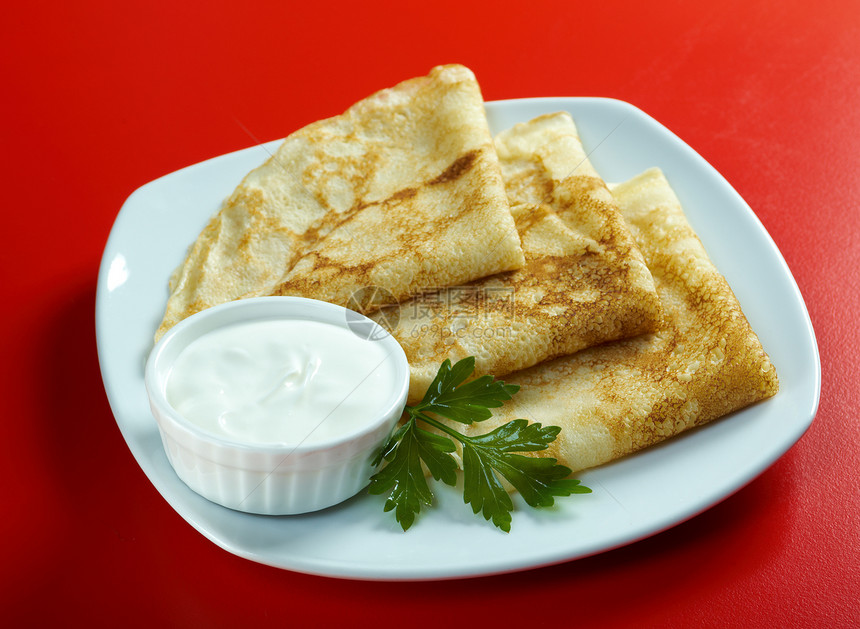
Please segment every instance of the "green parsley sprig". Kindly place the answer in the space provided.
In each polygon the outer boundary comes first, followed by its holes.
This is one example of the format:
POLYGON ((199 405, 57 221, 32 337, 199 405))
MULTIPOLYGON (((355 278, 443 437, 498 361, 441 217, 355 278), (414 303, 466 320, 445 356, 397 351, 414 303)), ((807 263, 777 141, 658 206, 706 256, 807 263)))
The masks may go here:
POLYGON ((562 428, 516 419, 482 435, 466 436, 433 416, 439 416, 468 425, 492 417, 490 409, 499 407, 519 390, 519 386, 506 384, 487 375, 465 383, 474 371, 475 359, 469 356, 452 365, 450 359, 443 362, 423 399, 416 406, 406 406, 407 421, 393 433, 373 463, 378 465, 385 461, 386 465, 370 478, 369 492, 374 495, 390 492, 384 506, 385 512, 392 511, 405 532, 412 525, 423 505, 431 506, 433 498, 423 467, 437 480, 451 486, 456 486, 458 463, 451 454, 457 450, 453 440, 460 442, 462 450, 464 500, 473 510, 505 532, 510 531, 513 502, 498 477, 506 479, 531 507, 545 507, 554 505, 554 497, 591 492, 577 480, 568 478, 572 470, 547 457, 529 457, 518 453, 544 450, 557 436, 562 428), (438 434, 421 427, 418 423, 424 423, 444 434, 438 434))

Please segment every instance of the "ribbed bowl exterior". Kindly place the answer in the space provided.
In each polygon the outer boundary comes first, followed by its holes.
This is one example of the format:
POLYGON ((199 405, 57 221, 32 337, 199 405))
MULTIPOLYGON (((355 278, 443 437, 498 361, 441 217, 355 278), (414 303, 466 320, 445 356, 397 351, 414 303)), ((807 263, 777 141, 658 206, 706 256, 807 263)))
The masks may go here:
POLYGON ((356 440, 307 452, 231 446, 200 439, 153 406, 167 458, 181 480, 196 492, 210 500, 229 508, 251 513, 274 515, 300 514, 325 508, 340 503, 364 489, 374 471, 372 460, 399 418, 394 413, 384 425, 356 440))

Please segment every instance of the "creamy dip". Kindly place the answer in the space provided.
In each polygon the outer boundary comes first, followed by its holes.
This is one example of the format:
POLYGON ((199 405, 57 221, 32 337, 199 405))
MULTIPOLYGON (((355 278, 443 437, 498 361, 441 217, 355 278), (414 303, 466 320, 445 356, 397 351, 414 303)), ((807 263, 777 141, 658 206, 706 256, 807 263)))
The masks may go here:
POLYGON ((363 339, 347 329, 330 324, 303 320, 278 319, 242 322, 214 330, 191 342, 179 355, 168 378, 166 394, 169 403, 189 421, 208 431, 231 440, 253 444, 282 445, 316 445, 356 433, 379 417, 396 386, 395 357, 389 356, 383 343, 363 339))

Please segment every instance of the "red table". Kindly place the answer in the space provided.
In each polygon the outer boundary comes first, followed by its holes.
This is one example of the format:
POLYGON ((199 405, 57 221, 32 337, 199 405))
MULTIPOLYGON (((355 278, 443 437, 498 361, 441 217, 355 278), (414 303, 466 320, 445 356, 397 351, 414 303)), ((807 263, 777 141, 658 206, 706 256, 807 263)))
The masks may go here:
POLYGON ((435 2, 415 10, 394 2, 348 8, 315 4, 210 2, 181 3, 18 3, 6 9, 2 27, 4 227, 2 255, 4 357, 3 506, 0 531, 0 616, 8 626, 106 625, 113 626, 296 624, 304 620, 424 626, 443 618, 483 627, 489 620, 586 626, 839 627, 860 626, 860 422, 857 315, 860 304, 860 8, 854 1, 726 0, 706 6, 678 1, 469 5, 463 2, 435 2), (131 191, 148 181, 197 161, 278 137, 318 118, 335 114, 375 90, 455 60, 475 70, 487 100, 535 96, 608 96, 631 102, 670 128, 714 165, 750 204, 778 244, 804 295, 817 334, 824 376, 820 409, 812 427, 786 455, 750 485, 709 511, 650 539, 590 558, 517 574, 435 583, 371 583, 309 576, 271 568, 233 556, 206 540, 173 511, 142 474, 115 425, 101 383, 94 336, 94 296, 99 258, 117 211, 131 191))

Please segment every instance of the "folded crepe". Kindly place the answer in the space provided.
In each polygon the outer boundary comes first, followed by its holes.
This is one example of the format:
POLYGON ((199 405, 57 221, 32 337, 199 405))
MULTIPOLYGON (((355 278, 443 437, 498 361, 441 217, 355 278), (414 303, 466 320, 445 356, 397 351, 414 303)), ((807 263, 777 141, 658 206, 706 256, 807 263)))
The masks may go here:
POLYGON ((247 175, 202 232, 169 282, 171 293, 156 339, 180 320, 207 307, 243 297, 270 295, 298 295, 350 306, 369 313, 386 302, 401 301, 427 288, 468 282, 484 276, 521 267, 525 261, 511 215, 478 84, 470 70, 458 65, 434 67, 428 76, 412 79, 373 95, 349 108, 344 114, 312 124, 290 135, 267 162, 247 175))
POLYGON ((661 308, 653 280, 607 187, 588 160, 571 117, 567 112, 545 115, 502 132, 495 140, 507 192, 525 255, 524 268, 478 280, 467 285, 443 288, 378 313, 376 319, 387 325, 405 351, 411 366, 410 403, 420 400, 444 358, 455 361, 467 356, 476 356, 476 375, 492 374, 497 377, 607 341, 653 332, 659 323, 661 308))
POLYGON ((686 219, 679 202, 662 173, 654 168, 611 189, 652 273, 664 308, 664 322, 656 333, 596 347, 515 373, 505 381, 522 386, 520 392, 489 420, 466 428, 480 434, 517 417, 563 427, 559 436, 546 453, 576 471, 611 461, 778 393, 778 376, 726 281, 715 268, 686 219))

